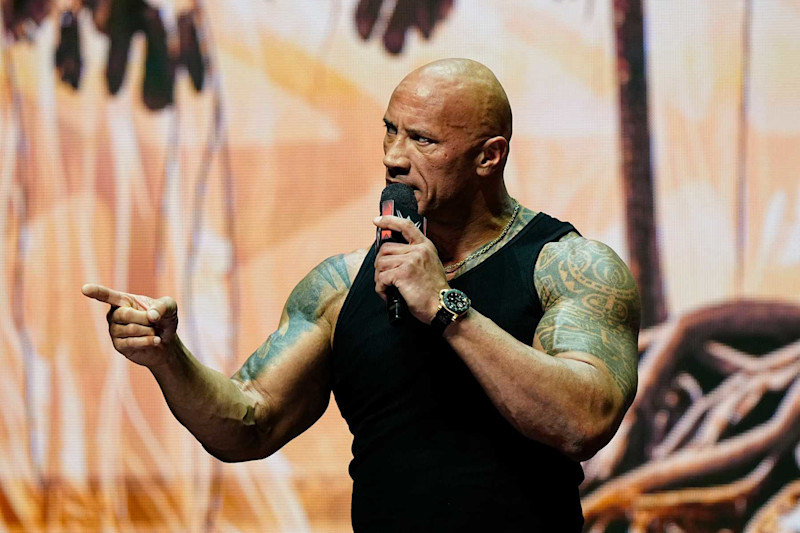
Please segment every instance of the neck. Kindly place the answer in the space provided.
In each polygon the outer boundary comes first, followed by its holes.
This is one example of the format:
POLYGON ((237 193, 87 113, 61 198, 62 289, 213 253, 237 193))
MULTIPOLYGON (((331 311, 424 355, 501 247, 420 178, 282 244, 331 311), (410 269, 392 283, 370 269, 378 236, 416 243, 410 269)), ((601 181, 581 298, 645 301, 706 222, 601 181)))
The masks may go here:
POLYGON ((491 202, 477 201, 466 204, 472 207, 462 211, 450 219, 428 221, 428 235, 437 247, 440 259, 444 265, 453 264, 465 258, 500 235, 514 213, 515 202, 504 189, 496 200, 491 202))

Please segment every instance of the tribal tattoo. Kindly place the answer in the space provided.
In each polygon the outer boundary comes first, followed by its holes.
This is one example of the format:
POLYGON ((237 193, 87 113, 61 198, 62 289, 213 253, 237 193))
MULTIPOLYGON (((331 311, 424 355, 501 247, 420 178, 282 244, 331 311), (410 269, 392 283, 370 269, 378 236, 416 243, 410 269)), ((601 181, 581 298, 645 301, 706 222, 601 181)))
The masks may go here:
POLYGON ((552 355, 568 351, 577 351, 591 354, 603 360, 624 395, 632 394, 636 387, 637 375, 637 340, 640 312, 639 294, 633 276, 623 261, 606 245, 580 237, 574 232, 557 242, 546 245, 540 254, 535 267, 534 281, 545 313, 536 330, 536 336, 546 352, 552 355))
POLYGON ((351 285, 351 278, 345 255, 341 254, 327 259, 314 268, 292 291, 283 310, 278 328, 248 359, 233 378, 242 381, 255 380, 265 367, 277 362, 286 349, 295 345, 302 336, 313 329, 323 317, 330 304, 347 291, 351 285))

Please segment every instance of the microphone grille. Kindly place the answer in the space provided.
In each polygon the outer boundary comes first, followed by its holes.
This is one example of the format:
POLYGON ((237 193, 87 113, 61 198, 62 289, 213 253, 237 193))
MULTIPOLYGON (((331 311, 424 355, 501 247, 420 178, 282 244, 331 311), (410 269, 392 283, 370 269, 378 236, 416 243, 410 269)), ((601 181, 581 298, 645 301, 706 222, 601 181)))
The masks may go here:
POLYGON ((417 212, 418 208, 418 204, 414 195, 413 190, 409 186, 399 183, 392 183, 385 187, 381 195, 381 203, 387 200, 394 200, 396 208, 400 208, 401 210, 417 212))

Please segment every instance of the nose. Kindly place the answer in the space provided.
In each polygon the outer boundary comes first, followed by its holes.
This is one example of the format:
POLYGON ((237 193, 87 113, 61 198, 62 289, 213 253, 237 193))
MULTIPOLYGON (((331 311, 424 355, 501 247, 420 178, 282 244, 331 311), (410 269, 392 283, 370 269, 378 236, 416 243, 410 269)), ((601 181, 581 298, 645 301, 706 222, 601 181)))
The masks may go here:
POLYGON ((396 135, 392 137, 387 136, 384 140, 384 154, 383 163, 390 177, 395 177, 399 175, 408 175, 410 168, 410 162, 406 154, 405 139, 396 135))

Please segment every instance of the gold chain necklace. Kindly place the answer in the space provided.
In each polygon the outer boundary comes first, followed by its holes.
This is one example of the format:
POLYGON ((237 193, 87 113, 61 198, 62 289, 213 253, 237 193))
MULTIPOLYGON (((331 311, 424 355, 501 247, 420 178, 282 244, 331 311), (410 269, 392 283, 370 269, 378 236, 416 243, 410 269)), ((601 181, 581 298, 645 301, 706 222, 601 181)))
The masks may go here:
POLYGON ((491 241, 479 249, 458 262, 444 267, 444 271, 449 274, 456 271, 468 261, 469 261, 484 254, 501 240, 505 237, 515 220, 520 210, 520 204, 514 199, 515 206, 511 217, 499 235, 491 241))

